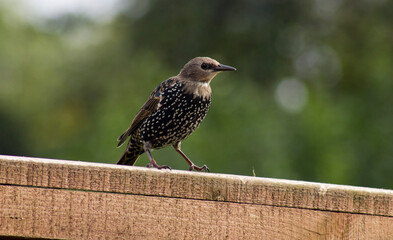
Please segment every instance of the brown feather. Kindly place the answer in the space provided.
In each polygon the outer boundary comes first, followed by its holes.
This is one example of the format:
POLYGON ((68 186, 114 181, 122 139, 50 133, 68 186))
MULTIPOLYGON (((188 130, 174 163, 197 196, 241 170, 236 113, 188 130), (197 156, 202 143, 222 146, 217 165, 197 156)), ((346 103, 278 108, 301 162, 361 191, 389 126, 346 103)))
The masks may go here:
POLYGON ((210 99, 212 91, 211 90, 210 84, 207 82, 208 83, 192 82, 191 81, 186 84, 185 84, 183 88, 186 94, 191 94, 195 97, 193 98, 200 97, 210 99))
POLYGON ((158 96, 157 91, 154 91, 149 98, 141 108, 133 120, 130 126, 118 139, 119 143, 118 143, 117 147, 120 147, 126 140, 143 122, 143 121, 155 111, 157 110, 159 102, 160 102, 161 98, 162 97, 158 96))

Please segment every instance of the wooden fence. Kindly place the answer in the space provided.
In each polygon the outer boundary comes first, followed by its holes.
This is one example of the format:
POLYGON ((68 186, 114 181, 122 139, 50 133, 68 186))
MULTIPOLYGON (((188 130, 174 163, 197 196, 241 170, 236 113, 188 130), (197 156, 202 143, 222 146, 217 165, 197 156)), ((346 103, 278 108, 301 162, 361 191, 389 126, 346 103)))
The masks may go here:
POLYGON ((162 170, 73 161, 6 156, 0 156, 0 239, 179 239, 393 239, 393 190, 387 190, 265 178, 220 174, 162 170))

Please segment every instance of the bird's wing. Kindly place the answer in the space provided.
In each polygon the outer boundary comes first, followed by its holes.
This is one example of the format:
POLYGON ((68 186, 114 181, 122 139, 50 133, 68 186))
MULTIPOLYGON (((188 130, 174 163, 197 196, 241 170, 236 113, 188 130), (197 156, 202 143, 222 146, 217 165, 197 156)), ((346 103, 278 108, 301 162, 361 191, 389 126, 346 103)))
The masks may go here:
POLYGON ((133 120, 129 128, 117 139, 119 142, 117 146, 118 147, 120 147, 133 132, 134 131, 142 124, 144 120, 158 109, 158 105, 162 99, 161 94, 161 85, 156 88, 156 89, 150 96, 148 100, 146 101, 137 114, 133 120))

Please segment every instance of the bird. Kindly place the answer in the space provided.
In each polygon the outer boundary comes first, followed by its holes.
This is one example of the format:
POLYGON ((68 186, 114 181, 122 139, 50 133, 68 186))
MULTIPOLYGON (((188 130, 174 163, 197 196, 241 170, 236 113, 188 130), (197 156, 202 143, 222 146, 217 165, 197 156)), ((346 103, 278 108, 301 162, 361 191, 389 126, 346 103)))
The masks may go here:
POLYGON ((132 121, 128 129, 117 139, 119 147, 129 138, 125 151, 117 162, 120 165, 134 165, 140 155, 146 152, 150 161, 145 167, 161 169, 172 169, 166 165, 158 165, 152 156, 151 151, 166 147, 171 146, 186 160, 189 165, 189 170, 204 171, 210 171, 206 164, 201 167, 194 164, 181 150, 181 142, 191 135, 198 127, 206 115, 210 106, 212 93, 210 85, 211 80, 219 73, 225 71, 233 71, 237 68, 221 64, 217 61, 209 57, 196 57, 187 62, 177 76, 173 76, 159 84, 138 112, 132 121))

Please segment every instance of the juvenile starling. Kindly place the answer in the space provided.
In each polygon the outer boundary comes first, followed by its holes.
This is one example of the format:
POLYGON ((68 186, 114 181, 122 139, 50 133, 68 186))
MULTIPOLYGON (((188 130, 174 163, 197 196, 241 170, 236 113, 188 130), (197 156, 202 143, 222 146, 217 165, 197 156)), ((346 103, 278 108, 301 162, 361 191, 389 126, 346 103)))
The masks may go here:
POLYGON ((130 137, 127 147, 125 151, 117 163, 123 165, 133 165, 141 154, 146 152, 149 158, 150 162, 146 167, 152 167, 160 169, 165 168, 170 169, 170 167, 165 165, 159 166, 151 155, 151 149, 158 149, 172 145, 177 152, 188 162, 190 172, 194 169, 200 171, 210 171, 206 165, 200 167, 196 166, 180 149, 181 142, 189 136, 199 125, 206 115, 210 105, 211 99, 211 94, 210 81, 220 72, 224 71, 237 70, 233 67, 223 65, 215 60, 208 57, 196 57, 188 62, 183 68, 178 75, 170 78, 162 82, 153 92, 134 118, 130 126, 118 139, 118 148, 130 137))

